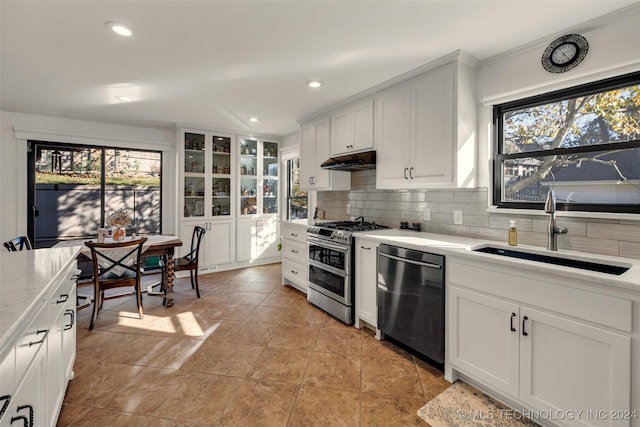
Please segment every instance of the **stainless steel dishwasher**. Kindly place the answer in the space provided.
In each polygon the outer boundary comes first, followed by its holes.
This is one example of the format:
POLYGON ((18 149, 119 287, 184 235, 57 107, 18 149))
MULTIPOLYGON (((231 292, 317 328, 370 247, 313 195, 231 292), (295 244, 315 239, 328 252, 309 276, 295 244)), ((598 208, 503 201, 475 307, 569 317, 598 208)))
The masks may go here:
POLYGON ((381 244, 378 251, 377 297, 378 311, 378 327, 383 333, 440 364, 444 363, 444 256, 389 245, 381 244))

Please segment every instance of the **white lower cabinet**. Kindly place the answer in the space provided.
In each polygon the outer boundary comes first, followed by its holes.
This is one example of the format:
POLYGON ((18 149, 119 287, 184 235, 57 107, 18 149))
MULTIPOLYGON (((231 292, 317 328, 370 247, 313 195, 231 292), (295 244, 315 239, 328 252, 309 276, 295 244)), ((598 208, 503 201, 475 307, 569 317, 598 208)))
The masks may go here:
POLYGON ((466 372, 473 373, 474 377, 500 391, 513 395, 518 393, 519 364, 518 305, 492 297, 453 286, 448 288, 448 320, 452 338, 450 342, 449 354, 455 366, 466 372))
POLYGON ((282 278, 283 284, 288 284, 305 293, 307 292, 308 284, 307 244, 306 239, 306 224, 299 224, 286 221, 281 221, 282 265, 282 278))
POLYGON ((551 414, 583 410, 583 415, 574 419, 542 420, 554 424, 572 426, 600 426, 629 425, 629 419, 615 419, 612 414, 631 410, 631 338, 622 331, 610 330, 609 324, 631 325, 631 302, 604 294, 600 296, 571 287, 556 286, 543 280, 535 280, 458 263, 448 264, 449 283, 447 289, 448 336, 447 363, 455 370, 531 410, 546 411, 551 414), (601 299, 601 304, 591 317, 588 301, 601 299), (589 416, 598 410, 607 417, 589 416), (567 311, 559 312, 555 308, 565 305, 567 311), (594 324, 605 318, 601 327, 594 324))
POLYGON ((539 410, 551 409, 556 411, 577 408, 596 411, 605 409, 609 419, 585 419, 575 422, 566 422, 570 425, 628 425, 628 420, 612 420, 614 411, 630 410, 631 338, 528 307, 521 307, 520 356, 520 389, 519 398, 530 407, 539 410))
POLYGON ((51 326, 47 338, 47 359, 46 363, 47 389, 47 419, 56 420, 62 405, 67 383, 73 376, 73 365, 75 357, 76 328, 75 323, 76 289, 75 278, 69 278, 62 283, 49 300, 49 313, 51 326))
POLYGON ((190 251, 192 235, 195 227, 199 226, 205 229, 205 233, 202 239, 199 257, 199 266, 200 270, 205 271, 220 264, 232 263, 233 259, 234 237, 233 220, 217 220, 215 221, 203 221, 199 222, 187 221, 182 222, 180 228, 180 238, 184 244, 179 250, 180 254, 185 255, 190 251))
POLYGON ((264 218, 237 220, 237 236, 236 257, 237 261, 251 261, 269 258, 278 257, 279 255, 277 247, 279 235, 278 232, 278 220, 274 217, 262 217, 264 218))
POLYGON ((361 328, 360 321, 364 321, 376 328, 377 326, 377 250, 379 245, 377 242, 359 238, 356 238, 355 255, 355 299, 356 303, 355 308, 355 328, 361 328))
POLYGON ((73 368, 76 350, 76 297, 75 286, 76 263, 74 258, 67 267, 51 284, 46 296, 36 302, 35 315, 29 314, 31 321, 26 327, 18 327, 18 335, 15 342, 0 362, 0 427, 11 426, 55 426, 61 409, 68 382, 73 376, 73 368))
POLYGON ((15 352, 11 355, 15 357, 14 384, 13 389, 5 388, 4 384, 0 385, 3 397, 8 396, 9 403, 0 421, 0 427, 22 425, 28 426, 37 425, 55 425, 55 419, 51 420, 48 414, 45 397, 51 392, 42 385, 47 385, 45 364, 47 360, 47 341, 49 332, 48 317, 48 311, 44 303, 39 311, 18 340, 15 346, 15 352))
POLYGON ((52 426, 56 425, 57 418, 49 419, 46 409, 46 401, 45 388, 41 385, 46 384, 45 377, 46 372, 45 365, 46 359, 45 355, 46 351, 46 344, 42 343, 34 357, 30 360, 31 364, 24 376, 22 382, 13 395, 11 395, 10 402, 3 417, 0 420, 0 427, 17 426, 43 426, 47 425, 52 426))

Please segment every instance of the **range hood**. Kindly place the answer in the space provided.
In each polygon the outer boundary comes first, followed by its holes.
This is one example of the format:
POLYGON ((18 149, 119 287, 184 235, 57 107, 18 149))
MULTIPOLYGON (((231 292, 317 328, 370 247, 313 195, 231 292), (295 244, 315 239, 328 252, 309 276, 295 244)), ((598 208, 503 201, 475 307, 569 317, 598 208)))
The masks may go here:
POLYGON ((352 154, 330 158, 321 164, 321 169, 326 169, 348 171, 353 171, 371 169, 376 169, 376 151, 368 151, 366 152, 352 154))

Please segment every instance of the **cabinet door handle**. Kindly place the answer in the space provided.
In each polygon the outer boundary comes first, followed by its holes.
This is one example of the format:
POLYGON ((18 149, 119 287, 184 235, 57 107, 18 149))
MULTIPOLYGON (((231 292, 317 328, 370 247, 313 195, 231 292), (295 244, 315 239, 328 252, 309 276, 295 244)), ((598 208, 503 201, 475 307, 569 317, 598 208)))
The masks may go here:
POLYGON ((371 247, 367 247, 361 246, 361 249, 367 250, 371 250, 371 247))
POLYGON ((70 324, 64 326, 64 330, 68 330, 72 329, 75 322, 75 313, 73 310, 69 309, 67 310, 66 310, 64 315, 69 315, 70 317, 70 324))
POLYGON ((3 400, 4 402, 1 408, 0 409, 0 420, 8 408, 8 407, 11 400, 11 395, 7 394, 8 395, 0 396, 0 400, 3 400))
POLYGON ((18 406, 16 412, 20 412, 24 409, 29 409, 29 417, 24 416, 22 415, 11 418, 10 424, 13 425, 14 422, 20 420, 22 421, 24 426, 29 427, 33 427, 34 421, 34 410, 32 405, 22 405, 18 406))
POLYGON ((409 175, 410 179, 414 179, 413 172, 414 167, 410 167, 409 171, 409 175))
POLYGON ((65 302, 68 300, 69 296, 68 294, 61 294, 57 300, 56 299, 56 304, 64 303, 65 302))
POLYGON ((513 325, 513 318, 517 316, 515 312, 514 314, 512 311, 510 319, 510 329, 512 332, 516 331, 516 330, 513 325))
POLYGON ((408 168, 404 168, 404 178, 407 179, 408 179, 407 172, 408 172, 408 168))
POLYGON ((38 335, 43 334, 45 334, 44 335, 41 340, 37 341, 30 341, 28 345, 30 347, 33 345, 39 344, 43 343, 47 335, 48 331, 49 330, 46 329, 42 330, 37 330, 36 334, 38 335))
POLYGON ((528 317, 526 316, 523 317, 522 328, 522 334, 523 336, 527 336, 530 335, 526 332, 525 328, 525 324, 528 319, 528 317))

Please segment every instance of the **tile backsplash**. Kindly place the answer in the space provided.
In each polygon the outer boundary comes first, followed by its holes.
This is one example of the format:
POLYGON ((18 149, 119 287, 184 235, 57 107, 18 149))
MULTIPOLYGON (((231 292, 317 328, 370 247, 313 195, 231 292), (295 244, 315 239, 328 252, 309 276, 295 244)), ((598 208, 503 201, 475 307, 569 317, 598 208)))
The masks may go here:
MULTIPOLYGON (((363 216, 366 221, 372 221, 398 229, 401 221, 420 222, 423 231, 507 242, 507 232, 510 220, 517 220, 518 243, 536 246, 546 247, 547 242, 546 231, 548 216, 511 215, 487 212, 488 188, 468 189, 410 190, 376 190, 375 185, 375 170, 352 172, 352 191, 338 191, 318 192, 317 203, 327 219, 342 220, 363 216), (454 224, 454 211, 462 211, 462 225, 454 224), (426 209, 430 215, 430 220, 424 220, 426 209)), ((562 249, 640 259, 640 222, 624 220, 558 217, 558 223, 568 228, 568 234, 558 236, 558 248, 562 249)))

